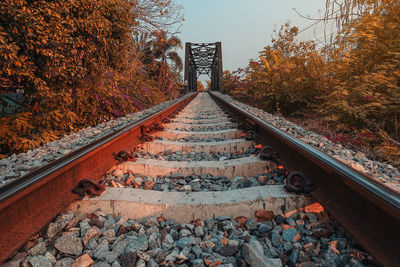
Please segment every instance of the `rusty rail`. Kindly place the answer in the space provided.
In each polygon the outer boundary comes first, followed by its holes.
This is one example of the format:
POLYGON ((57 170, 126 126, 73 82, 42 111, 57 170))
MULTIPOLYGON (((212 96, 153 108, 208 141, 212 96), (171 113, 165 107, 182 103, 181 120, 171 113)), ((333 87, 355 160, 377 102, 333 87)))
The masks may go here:
POLYGON ((183 107, 193 99, 197 94, 191 92, 178 102, 170 105, 157 113, 150 115, 87 145, 75 151, 70 154, 32 172, 0 188, 0 264, 8 258, 28 240, 31 236, 39 231, 64 209, 70 203, 76 199, 77 195, 72 193, 72 189, 83 179, 89 177, 97 181, 116 163, 112 153, 136 147, 141 141, 137 138, 142 135, 143 128, 160 122, 176 110, 183 107))
POLYGON ((319 150, 285 133, 235 105, 226 101, 218 95, 211 93, 212 97, 218 102, 222 104, 242 119, 251 122, 259 126, 259 141, 270 146, 281 155, 279 160, 287 170, 302 172, 316 186, 316 190, 310 194, 325 207, 328 211, 349 232, 382 266, 400 266, 400 197, 398 193, 380 183, 340 162, 319 150))

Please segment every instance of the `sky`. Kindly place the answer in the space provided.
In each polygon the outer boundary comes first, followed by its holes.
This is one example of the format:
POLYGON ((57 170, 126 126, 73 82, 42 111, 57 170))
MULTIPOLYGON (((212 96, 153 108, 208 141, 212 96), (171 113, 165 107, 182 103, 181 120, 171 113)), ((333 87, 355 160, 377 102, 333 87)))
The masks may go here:
MULTIPOLYGON (((325 6, 325 0, 222 0, 176 0, 176 2, 182 6, 185 20, 177 35, 181 39, 183 46, 185 42, 194 42, 205 43, 221 41, 222 47, 223 69, 232 71, 237 69, 246 67, 250 59, 254 59, 258 57, 258 52, 271 43, 271 37, 275 26, 278 27, 288 21, 291 21, 291 25, 299 27, 300 31, 314 23, 314 21, 303 18, 292 9, 294 8, 303 15, 318 18, 322 17, 325 6)), ((300 34, 300 39, 314 39, 322 34, 320 29, 315 29, 315 27, 311 27, 300 34)), ((203 82, 209 79, 208 76, 202 76, 198 79, 203 82)), ((184 49, 178 51, 184 61, 184 49)))

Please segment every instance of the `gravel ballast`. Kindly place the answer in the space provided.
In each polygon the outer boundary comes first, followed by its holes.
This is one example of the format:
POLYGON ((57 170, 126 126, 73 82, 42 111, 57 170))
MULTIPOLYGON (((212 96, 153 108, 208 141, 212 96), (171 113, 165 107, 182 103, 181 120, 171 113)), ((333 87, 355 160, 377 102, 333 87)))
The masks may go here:
POLYGON ((13 258, 2 266, 103 266, 107 267, 148 266, 223 266, 227 267, 246 266, 258 267, 263 266, 277 267, 284 266, 352 266, 356 267, 373 266, 371 259, 347 234, 344 230, 323 211, 322 207, 317 205, 309 210, 295 213, 287 217, 264 210, 257 210, 257 221, 243 217, 220 216, 202 221, 198 219, 186 224, 180 224, 162 217, 151 217, 138 222, 121 216, 117 217, 99 212, 92 214, 66 212, 54 220, 45 231, 31 239, 13 258), (54 228, 59 230, 54 234, 54 228))
POLYGON ((92 142, 105 136, 147 116, 155 113, 163 109, 169 105, 180 101, 183 97, 171 101, 167 101, 148 109, 133 113, 126 116, 103 123, 93 127, 88 127, 83 129, 78 132, 67 135, 60 139, 48 143, 41 147, 17 155, 15 154, 9 157, 0 160, 0 187, 14 180, 27 174, 32 171, 68 154, 92 142))

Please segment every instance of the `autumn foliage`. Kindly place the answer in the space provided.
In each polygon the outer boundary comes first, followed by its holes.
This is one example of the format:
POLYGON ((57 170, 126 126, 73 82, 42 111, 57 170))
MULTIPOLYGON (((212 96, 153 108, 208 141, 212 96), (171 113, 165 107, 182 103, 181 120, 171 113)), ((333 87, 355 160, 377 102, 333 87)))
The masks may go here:
MULTIPOLYGON (((159 43, 151 46, 148 56, 151 60, 146 60, 136 38, 139 34, 138 15, 143 20, 143 14, 137 14, 135 7, 137 1, 121 0, 5 0, 0 3, 0 83, 1 93, 19 92, 24 96, 23 107, 13 114, 5 114, 1 109, 0 148, 3 156, 28 150, 60 137, 67 133, 142 109, 174 97, 176 93, 173 87, 179 70, 170 68, 168 62, 156 55, 154 51, 170 49, 176 46, 161 47, 160 35, 167 36, 161 29, 145 36, 147 42, 158 39, 159 43), (169 86, 160 88, 160 81, 169 86)), ((159 1, 152 1, 158 3, 160 8, 165 11, 167 7, 159 1)), ((149 23, 152 18, 146 18, 149 23)))
POLYGON ((225 71, 223 86, 225 91, 240 100, 270 112, 276 112, 290 118, 314 120, 330 125, 332 135, 326 135, 332 140, 354 148, 372 150, 395 163, 400 165, 400 123, 400 1, 358 1, 354 0, 359 16, 341 24, 341 30, 336 37, 336 41, 328 46, 319 47, 312 41, 297 41, 298 29, 287 24, 276 30, 272 42, 261 51, 258 59, 250 61, 248 67, 231 73, 225 71))

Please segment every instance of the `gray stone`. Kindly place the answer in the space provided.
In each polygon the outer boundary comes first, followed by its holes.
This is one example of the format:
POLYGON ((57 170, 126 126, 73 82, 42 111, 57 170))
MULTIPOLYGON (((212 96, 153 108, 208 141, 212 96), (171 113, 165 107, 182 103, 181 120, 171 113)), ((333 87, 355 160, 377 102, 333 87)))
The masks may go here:
POLYGON ((115 230, 113 229, 109 229, 103 233, 103 236, 107 237, 107 238, 111 239, 115 237, 115 230))
POLYGON ((108 263, 103 261, 99 262, 98 262, 93 265, 93 267, 110 267, 112 266, 108 263))
POLYGON ((118 261, 114 261, 111 266, 112 267, 121 267, 120 263, 118 261))
POLYGON ((160 248, 159 247, 161 246, 160 241, 159 237, 158 239, 158 234, 154 232, 149 236, 148 240, 148 244, 150 249, 160 248))
POLYGON ((91 239, 96 238, 101 235, 101 231, 100 230, 97 226, 94 226, 89 229, 88 230, 82 240, 85 246, 86 246, 91 239))
POLYGON ((258 231, 260 234, 265 233, 271 230, 272 229, 271 225, 267 224, 260 224, 258 227, 258 231))
POLYGON ((95 249, 98 245, 97 241, 95 239, 91 239, 86 246, 86 249, 93 250, 95 249))
POLYGON ((51 261, 44 256, 42 255, 36 255, 38 256, 33 256, 29 259, 29 263, 30 263, 32 267, 52 267, 53 265, 51 261))
POLYGON ((334 266, 338 265, 340 261, 340 257, 339 252, 333 243, 330 243, 328 246, 327 250, 325 251, 324 258, 325 262, 330 266, 334 266))
POLYGON ((45 256, 52 264, 55 264, 57 261, 55 257, 49 252, 47 252, 46 251, 45 256))
POLYGON ((282 239, 283 238, 279 235, 280 234, 274 231, 272 231, 271 236, 271 241, 273 246, 277 248, 278 248, 281 243, 282 239))
POLYGON ((298 233, 296 229, 290 228, 288 229, 286 229, 282 231, 282 236, 283 240, 287 241, 288 242, 294 242, 298 240, 295 240, 296 236, 298 233))
POLYGON ((170 261, 175 261, 177 256, 179 255, 179 249, 174 249, 170 254, 169 253, 165 259, 167 262, 170 261))
POLYGON ((152 259, 151 258, 147 264, 147 267, 158 267, 158 264, 152 259))
POLYGON ((67 224, 71 221, 74 216, 73 212, 66 212, 57 217, 56 221, 54 223, 50 223, 47 230, 46 234, 46 238, 49 239, 53 239, 67 224))
POLYGON ((84 220, 79 223, 80 227, 80 236, 85 236, 87 232, 91 227, 89 224, 89 219, 86 219, 84 220))
POLYGON ((146 264, 144 260, 140 259, 138 259, 136 263, 136 267, 146 267, 146 264))
POLYGON ((192 261, 191 262, 192 267, 204 267, 205 265, 204 266, 204 261, 201 259, 196 259, 192 261))
POLYGON ((115 243, 112 249, 112 251, 116 253, 119 256, 121 256, 124 252, 129 243, 129 240, 125 238, 125 239, 119 241, 115 243))
POLYGON ((148 218, 144 224, 146 227, 159 226, 157 219, 155 216, 151 216, 153 217, 148 218))
POLYGON ((193 243, 193 242, 191 238, 187 237, 182 237, 184 238, 180 238, 176 243, 178 247, 183 248, 186 246, 194 244, 193 243))
POLYGON ((159 228, 157 226, 153 226, 151 227, 146 230, 146 234, 149 235, 152 233, 157 233, 159 232, 159 228))
POLYGON ((192 235, 192 234, 189 230, 185 229, 182 229, 180 232, 180 237, 186 237, 192 235))
POLYGON ((284 246, 283 247, 284 251, 286 252, 291 250, 292 248, 293 250, 293 246, 291 242, 285 242, 284 246))
POLYGON ((258 227, 256 222, 252 219, 248 219, 245 224, 246 228, 249 230, 256 230, 257 228, 258 227))
POLYGON ((104 227, 106 229, 111 229, 115 228, 116 224, 116 223, 115 219, 111 216, 107 216, 107 218, 104 222, 103 228, 104 227))
POLYGON ((141 259, 142 259, 147 262, 150 260, 150 255, 147 254, 147 253, 140 251, 136 251, 137 256, 141 259))
POLYGON ((55 267, 71 267, 74 261, 72 258, 66 257, 67 258, 62 258, 62 259, 56 262, 55 267))
POLYGON ((230 220, 232 219, 232 216, 228 215, 221 215, 214 218, 219 221, 230 220))
POLYGON ((105 256, 106 258, 108 251, 109 253, 109 242, 107 239, 103 239, 99 244, 95 250, 94 249, 94 253, 93 257, 98 260, 105 260, 105 256))
POLYGON ((169 249, 163 249, 157 254, 156 259, 157 263, 160 263, 165 260, 165 259, 168 255, 170 253, 169 249))
POLYGON ((296 264, 298 260, 299 254, 300 254, 299 250, 295 249, 293 249, 290 254, 289 256, 289 260, 292 264, 296 265, 296 264))
POLYGON ((133 252, 133 253, 139 250, 143 251, 147 250, 148 246, 148 243, 147 238, 145 235, 140 237, 132 236, 127 237, 129 243, 125 250, 125 253, 129 252, 133 252))
POLYGON ((204 235, 204 231, 203 227, 199 226, 196 226, 195 229, 195 235, 196 237, 200 237, 204 235))
POLYGON ((72 234, 65 234, 56 240, 54 246, 57 250, 63 253, 68 254, 75 255, 77 256, 81 254, 83 249, 82 243, 80 239, 72 234))
POLYGON ((249 266, 256 267, 281 267, 282 263, 280 259, 277 259, 267 258, 264 254, 263 248, 259 241, 252 241, 254 242, 244 244, 243 247, 243 254, 247 263, 251 265, 249 266))
POLYGON ((164 238, 164 241, 162 245, 164 249, 165 248, 171 249, 173 247, 174 243, 174 238, 173 240, 172 235, 168 234, 166 234, 164 238))
POLYGON ((43 241, 41 241, 36 245, 27 251, 30 256, 40 255, 44 255, 46 252, 46 243, 43 241))

